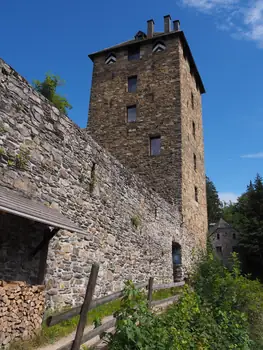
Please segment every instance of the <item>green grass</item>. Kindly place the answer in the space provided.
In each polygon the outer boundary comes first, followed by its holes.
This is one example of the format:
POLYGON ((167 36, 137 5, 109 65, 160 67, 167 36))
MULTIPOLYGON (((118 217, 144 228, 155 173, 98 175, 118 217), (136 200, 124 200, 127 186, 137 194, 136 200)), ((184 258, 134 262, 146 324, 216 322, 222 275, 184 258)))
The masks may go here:
MULTIPOLYGON (((67 321, 63 321, 60 323, 51 327, 47 327, 44 323, 42 326, 41 330, 32 340, 26 341, 19 341, 11 344, 8 350, 32 350, 42 346, 55 343, 58 340, 68 335, 73 332, 76 328, 79 320, 79 316, 76 316, 67 321)), ((87 318, 87 324, 92 324, 95 319, 101 319, 112 314, 119 309, 120 305, 120 299, 108 303, 100 306, 99 306, 88 313, 87 318)), ((153 300, 159 300, 167 298, 179 293, 182 288, 171 288, 157 291, 153 293, 153 300)))

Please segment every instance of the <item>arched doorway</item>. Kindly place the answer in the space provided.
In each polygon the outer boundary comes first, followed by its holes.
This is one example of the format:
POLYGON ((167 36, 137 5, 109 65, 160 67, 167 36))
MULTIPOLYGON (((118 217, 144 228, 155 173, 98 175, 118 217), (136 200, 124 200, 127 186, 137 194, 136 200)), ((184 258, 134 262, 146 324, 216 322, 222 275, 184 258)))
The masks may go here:
POLYGON ((182 259, 181 250, 181 246, 180 244, 176 242, 172 242, 172 252, 173 270, 173 276, 174 282, 177 282, 182 280, 182 266, 181 257, 182 259))

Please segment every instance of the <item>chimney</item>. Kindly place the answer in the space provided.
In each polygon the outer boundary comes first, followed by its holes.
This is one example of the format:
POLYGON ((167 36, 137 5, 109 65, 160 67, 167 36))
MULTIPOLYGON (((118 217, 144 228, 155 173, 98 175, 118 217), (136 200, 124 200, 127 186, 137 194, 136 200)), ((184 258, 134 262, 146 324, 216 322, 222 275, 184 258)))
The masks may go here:
POLYGON ((151 19, 147 21, 147 37, 151 38, 153 37, 154 29, 154 21, 155 20, 151 19))
POLYGON ((170 27, 171 19, 170 15, 166 15, 165 17, 164 15, 164 32, 166 33, 170 32, 171 28, 170 27))
POLYGON ((174 20, 173 23, 173 30, 176 31, 180 31, 180 21, 178 20, 174 20))

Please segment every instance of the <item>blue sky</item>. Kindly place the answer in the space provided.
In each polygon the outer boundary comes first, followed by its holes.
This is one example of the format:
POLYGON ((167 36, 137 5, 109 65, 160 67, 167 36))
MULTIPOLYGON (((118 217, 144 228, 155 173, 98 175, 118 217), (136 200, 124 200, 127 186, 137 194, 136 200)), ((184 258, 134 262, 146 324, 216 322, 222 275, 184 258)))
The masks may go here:
POLYGON ((0 23, 1 40, 0 55, 5 61, 31 82, 35 79, 43 79, 45 72, 50 71, 61 76, 68 83, 61 90, 73 106, 68 116, 82 127, 86 127, 92 70, 92 63, 86 56, 90 53, 132 38, 138 30, 146 30, 146 20, 154 18, 156 31, 163 31, 163 16, 168 14, 181 21, 181 28, 185 33, 206 88, 207 93, 203 97, 203 105, 206 171, 208 175, 214 182, 222 199, 233 199, 244 191, 250 179, 254 178, 257 172, 263 174, 263 24, 263 0, 250 1, 228 0, 189 0, 143 1, 135 0, 127 2, 122 0, 100 1, 74 0, 53 0, 39 1, 3 0, 1 4, 0 23))

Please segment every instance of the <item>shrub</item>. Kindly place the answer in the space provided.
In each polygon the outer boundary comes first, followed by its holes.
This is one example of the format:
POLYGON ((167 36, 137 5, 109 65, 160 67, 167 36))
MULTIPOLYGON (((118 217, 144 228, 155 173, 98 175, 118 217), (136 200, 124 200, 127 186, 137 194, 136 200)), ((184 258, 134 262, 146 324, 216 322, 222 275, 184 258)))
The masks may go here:
POLYGON ((263 325, 262 321, 263 309, 263 287, 258 281, 252 281, 248 278, 241 275, 237 256, 233 256, 232 271, 227 270, 211 253, 202 259, 192 280, 194 289, 186 286, 181 294, 179 302, 173 305, 163 315, 154 315, 147 307, 146 297, 144 293, 135 289, 131 282, 126 282, 125 294, 121 302, 120 310, 116 314, 116 334, 106 336, 110 350, 146 350, 150 349, 163 350, 216 350, 237 349, 241 350, 258 349, 263 349, 263 325))

